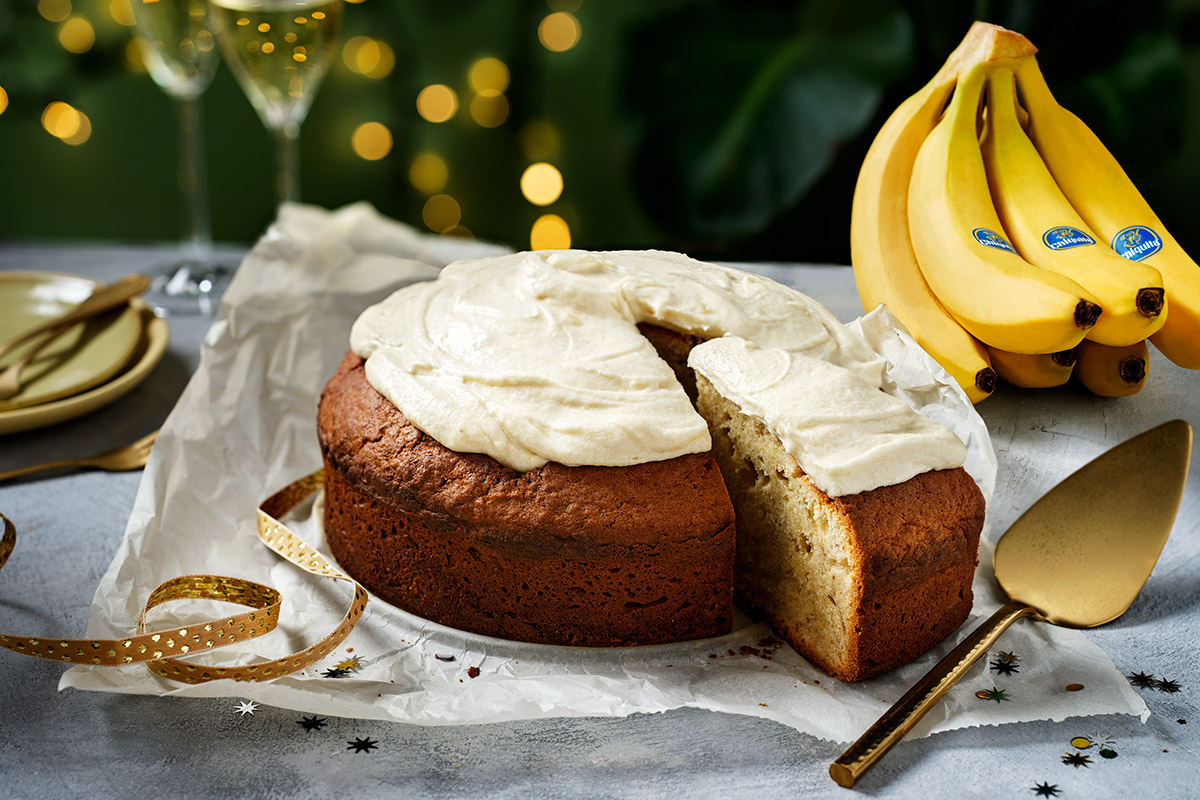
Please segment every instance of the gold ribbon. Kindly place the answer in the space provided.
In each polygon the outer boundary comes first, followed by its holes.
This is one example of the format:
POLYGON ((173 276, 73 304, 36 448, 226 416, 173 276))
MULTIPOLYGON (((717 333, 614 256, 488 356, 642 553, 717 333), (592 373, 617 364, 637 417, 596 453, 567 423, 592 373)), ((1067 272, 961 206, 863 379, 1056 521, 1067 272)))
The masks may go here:
MULTIPOLYGON (((329 654, 349 635, 364 611, 368 596, 365 589, 331 564, 278 520, 324 485, 323 469, 292 483, 263 502, 257 512, 259 539, 287 561, 320 577, 349 582, 355 587, 354 599, 339 625, 314 645, 285 657, 246 665, 220 667, 192 664, 180 658, 267 634, 277 626, 282 597, 276 589, 250 580, 214 575, 187 575, 166 580, 152 591, 146 601, 133 636, 117 639, 58 639, 0 634, 0 647, 29 656, 68 663, 103 666, 143 663, 154 673, 172 680, 193 684, 222 679, 241 681, 268 681, 303 669, 329 654), (162 631, 146 632, 145 622, 148 611, 167 602, 189 599, 221 600, 254 609, 244 613, 162 631)), ((0 569, 6 563, 16 544, 16 526, 1 513, 4 529, 0 542, 0 569)))

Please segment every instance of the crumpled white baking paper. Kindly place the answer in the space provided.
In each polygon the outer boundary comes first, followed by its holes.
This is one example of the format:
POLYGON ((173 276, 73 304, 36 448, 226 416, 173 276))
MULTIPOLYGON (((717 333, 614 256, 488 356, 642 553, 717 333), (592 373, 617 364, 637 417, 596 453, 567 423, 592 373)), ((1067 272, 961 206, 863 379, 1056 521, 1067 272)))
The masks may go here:
MULTIPOLYGON (((199 368, 164 425, 142 480, 124 539, 96 593, 87 636, 114 639, 133 630, 146 597, 163 579, 197 573, 238 576, 273 585, 285 596, 279 628, 268 636, 197 655, 193 660, 217 664, 246 663, 283 656, 313 643, 335 627, 350 602, 348 586, 315 577, 276 557, 256 539, 255 508, 271 493, 321 466, 314 424, 318 394, 347 349, 349 328, 362 309, 408 282, 432 278, 447 261, 499 252, 495 246, 423 236, 359 203, 334 212, 291 204, 246 257, 205 340, 199 368)), ((190 696, 236 696, 309 713, 446 725, 564 716, 618 716, 690 707, 769 718, 822 738, 853 741, 965 633, 966 627, 916 662, 871 680, 849 685, 824 675, 776 640, 766 625, 741 618, 729 636, 678 644, 616 649, 571 648, 508 642, 460 632, 417 618, 374 598, 354 633, 330 656, 315 666, 265 684, 218 681, 192 686, 161 679, 139 664, 121 668, 74 667, 65 673, 59 686, 117 692, 190 696), (361 663, 343 677, 324 677, 323 673, 351 657, 361 663)), ((1149 715, 1145 706, 1105 655, 1080 633, 1022 620, 998 644, 1020 657, 1018 675, 1000 675, 981 662, 909 735, 980 725, 1114 713, 1149 715), (1007 689, 1008 702, 981 701, 977 690, 1007 689), (1065 693, 1071 683, 1084 684, 1086 691, 1065 693)), ((951 425, 970 446, 969 469, 989 497, 995 480, 995 461, 985 427, 954 383, 877 310, 857 324, 873 346, 893 360, 890 390, 907 394, 915 406, 951 425)), ((206 601, 161 606, 148 619, 153 630, 227 614, 227 604, 206 601)), ((974 626, 1002 603, 985 551, 975 582, 974 626)), ((289 526, 323 551, 317 500, 289 526)))

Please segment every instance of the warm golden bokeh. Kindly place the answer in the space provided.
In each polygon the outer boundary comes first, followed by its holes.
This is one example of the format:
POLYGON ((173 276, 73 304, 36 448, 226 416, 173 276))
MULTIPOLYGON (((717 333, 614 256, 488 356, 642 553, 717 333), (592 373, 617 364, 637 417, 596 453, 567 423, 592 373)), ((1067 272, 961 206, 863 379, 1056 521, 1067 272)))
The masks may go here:
POLYGON ((538 38, 542 45, 547 49, 553 52, 562 52, 573 48, 579 41, 581 34, 581 27, 579 22, 572 14, 565 12, 554 12, 543 18, 538 28, 538 38))
POLYGON ((468 80, 473 90, 480 93, 490 92, 501 93, 508 87, 510 80, 510 73, 508 68, 502 60, 492 57, 478 59, 471 67, 468 74, 468 80))
POLYGON ((2 115, 7 108, 8 104, 8 96, 6 91, 0 86, 0 113, 2 115))
POLYGON ((41 121, 44 128, 47 132, 68 144, 75 145, 83 144, 91 135, 91 127, 90 120, 87 115, 79 111, 69 104, 61 101, 54 101, 47 105, 42 114, 41 121))
POLYGON ((127 41, 123 51, 123 59, 126 66, 133 73, 143 74, 148 71, 146 66, 142 40, 138 37, 134 37, 127 41))
POLYGON ((427 200, 422 211, 422 218, 426 225, 432 230, 439 233, 446 232, 456 227, 461 220, 461 209, 457 201, 451 196, 444 194, 437 194, 427 200))
POLYGON ((549 214, 540 217, 533 224, 530 235, 530 249, 534 250, 549 249, 565 249, 571 246, 571 236, 569 226, 559 215, 549 214))
POLYGON ((52 22, 61 22, 65 20, 70 16, 72 9, 72 4, 70 0, 39 0, 38 5, 38 12, 45 19, 52 22))
POLYGON ((77 15, 66 20, 59 29, 58 35, 59 41, 63 48, 72 53, 79 54, 86 52, 95 44, 95 32, 93 26, 84 18, 77 15))
POLYGON ((475 95, 470 104, 470 113, 473 120, 482 127, 491 128, 497 127, 504 123, 509 114, 510 108, 507 98, 501 93, 494 90, 486 90, 475 95))
POLYGON ((541 206, 549 205, 557 200, 563 191, 563 179, 559 170, 551 164, 544 162, 540 162, 529 166, 523 173, 520 180, 520 186, 523 196, 531 203, 541 206))
POLYGON ((130 0, 110 0, 108 7, 110 16, 119 24, 126 27, 135 27, 136 21, 130 0))
POLYGON ((356 36, 347 41, 342 50, 343 61, 351 71, 375 79, 380 79, 390 74, 395 64, 395 55, 391 47, 384 42, 365 36, 356 36))
POLYGON ((458 112, 458 98, 456 93, 448 86, 441 84, 434 84, 425 87, 419 94, 416 101, 417 110, 421 117, 430 122, 440 123, 449 120, 458 112))
POLYGON ((445 187, 449 177, 448 167, 445 161, 435 153, 424 152, 414 156, 409 169, 409 179, 414 188, 423 193, 431 195, 442 191, 445 187))
POLYGON ((351 139, 352 149, 358 156, 366 160, 373 161, 380 160, 390 153, 393 143, 393 138, 389 129, 380 122, 371 121, 359 125, 355 130, 351 139))

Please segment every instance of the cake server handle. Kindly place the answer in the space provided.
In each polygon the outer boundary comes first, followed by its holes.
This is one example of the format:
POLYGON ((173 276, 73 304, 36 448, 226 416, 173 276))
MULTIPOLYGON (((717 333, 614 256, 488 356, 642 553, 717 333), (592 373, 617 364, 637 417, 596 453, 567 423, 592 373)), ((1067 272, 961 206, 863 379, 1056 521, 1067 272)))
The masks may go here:
POLYGON ((869 728, 864 734, 830 765, 829 772, 834 781, 844 787, 852 787, 858 778, 887 753, 933 706, 952 686, 958 682, 1011 624, 1025 616, 1042 617, 1034 607, 1020 602, 1009 602, 1000 608, 936 665, 869 728))

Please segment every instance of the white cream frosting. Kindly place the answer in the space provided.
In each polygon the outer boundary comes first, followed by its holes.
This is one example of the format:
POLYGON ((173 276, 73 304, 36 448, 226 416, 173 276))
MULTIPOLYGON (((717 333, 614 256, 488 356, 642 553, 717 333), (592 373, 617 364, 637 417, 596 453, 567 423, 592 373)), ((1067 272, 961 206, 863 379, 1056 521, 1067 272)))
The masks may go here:
POLYGON ((670 370, 635 327, 641 321, 711 339, 730 335, 835 366, 881 397, 882 358, 813 299, 761 276, 694 260, 678 254, 652 251, 596 253, 569 250, 522 253, 450 264, 435 281, 411 285, 365 311, 352 328, 351 349, 366 360, 366 379, 415 425, 454 451, 484 453, 522 472, 554 461, 569 465, 624 466, 710 450, 709 432, 670 370))
POLYGON ((775 434, 809 477, 830 496, 842 496, 900 483, 931 469, 946 469, 962 466, 967 448, 948 428, 917 413, 902 400, 877 389, 856 373, 805 355, 772 348, 760 348, 740 337, 729 336, 701 343, 690 353, 688 365, 707 378, 721 395, 738 405, 745 414, 760 420, 775 434))

